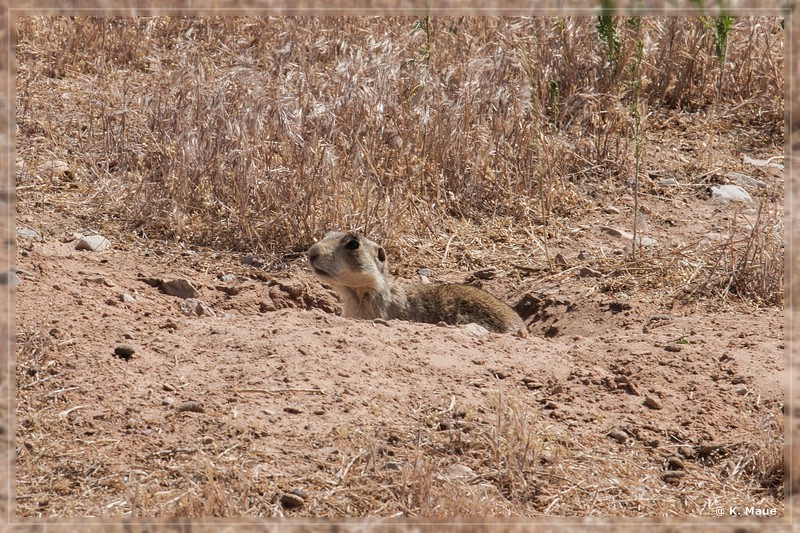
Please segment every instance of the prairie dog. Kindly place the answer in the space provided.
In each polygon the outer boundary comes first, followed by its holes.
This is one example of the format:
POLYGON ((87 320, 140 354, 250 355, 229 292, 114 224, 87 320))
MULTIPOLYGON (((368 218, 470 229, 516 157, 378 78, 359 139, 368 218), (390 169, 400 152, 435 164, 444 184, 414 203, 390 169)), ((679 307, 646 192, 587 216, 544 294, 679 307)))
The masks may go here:
POLYGON ((360 234, 331 231, 324 235, 323 239, 309 248, 307 255, 311 270, 322 282, 332 287, 341 297, 344 307, 343 316, 364 319, 398 319, 429 323, 466 324, 474 322, 492 331, 515 333, 525 329, 524 323, 517 313, 507 305, 485 291, 471 286, 454 284, 418 284, 402 285, 389 280, 388 260, 384 248, 360 234))

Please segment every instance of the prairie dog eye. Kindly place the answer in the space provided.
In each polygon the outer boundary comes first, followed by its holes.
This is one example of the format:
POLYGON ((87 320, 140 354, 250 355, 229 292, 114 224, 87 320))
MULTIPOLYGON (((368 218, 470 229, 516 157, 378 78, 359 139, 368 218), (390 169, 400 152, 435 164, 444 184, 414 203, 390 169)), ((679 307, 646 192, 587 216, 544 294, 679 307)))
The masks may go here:
POLYGON ((350 239, 345 246, 346 249, 353 250, 357 249, 359 246, 359 241, 355 239, 350 239))

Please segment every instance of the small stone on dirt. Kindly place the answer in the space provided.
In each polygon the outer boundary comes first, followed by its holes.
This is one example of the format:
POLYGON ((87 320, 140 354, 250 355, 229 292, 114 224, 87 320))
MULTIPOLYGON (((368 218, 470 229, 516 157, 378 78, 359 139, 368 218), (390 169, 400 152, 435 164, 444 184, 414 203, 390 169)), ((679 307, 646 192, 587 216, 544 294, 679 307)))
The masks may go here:
POLYGON ((489 331, 484 327, 478 324, 474 323, 470 323, 463 326, 462 330, 466 335, 477 338, 483 338, 489 336, 489 331))
POLYGON ((670 470, 684 470, 685 466, 683 462, 679 457, 675 456, 671 456, 667 458, 667 468, 670 470))
POLYGON ((83 237, 79 240, 75 247, 76 250, 98 251, 102 251, 108 248, 111 244, 109 240, 101 235, 92 235, 83 237))
POLYGON ((669 344, 664 346, 664 350, 668 352, 673 352, 677 353, 682 351, 682 346, 680 345, 673 344, 669 344))
POLYGON ((204 409, 202 405, 198 402, 194 401, 186 401, 179 404, 177 408, 178 412, 192 412, 203 413, 204 409))
POLYGON ((723 185, 719 186, 711 186, 711 202, 722 204, 737 203, 750 203, 753 201, 751 196, 742 187, 735 185, 723 185))
POLYGON ((652 396, 646 396, 645 398, 644 405, 650 408, 655 410, 659 410, 663 408, 662 404, 659 400, 652 396))
POLYGON ((17 231, 17 236, 27 239, 43 240, 41 234, 37 231, 33 229, 29 228, 18 228, 17 231))
POLYGON ((764 182, 751 177, 747 175, 735 172, 728 172, 727 177, 738 184, 743 187, 747 187, 763 189, 767 188, 767 183, 764 182))
POLYGON ((188 298, 181 301, 179 305, 183 313, 188 316, 205 316, 216 317, 216 313, 206 304, 200 300, 193 298, 188 298))
POLYGON ((290 414, 299 414, 303 412, 302 409, 295 407, 290 406, 284 408, 284 411, 290 414))
POLYGON ((604 212, 607 214, 612 214, 616 215, 621 214, 621 213, 620 209, 613 205, 609 205, 604 208, 604 212))
POLYGON ((135 348, 126 344, 122 344, 115 347, 114 351, 115 355, 124 360, 129 360, 135 352, 135 348))
POLYGON ((220 281, 225 282, 231 282, 235 280, 236 280, 236 276, 233 274, 226 274, 220 277, 220 281))
POLYGON ((283 506, 287 508, 295 508, 302 507, 305 503, 305 499, 302 497, 294 493, 294 491, 292 492, 282 494, 280 501, 283 506))
POLYGON ((190 281, 185 279, 177 279, 166 281, 162 280, 159 285, 161 290, 166 294, 183 298, 197 298, 199 294, 198 290, 194 287, 190 281))
POLYGON ((119 300, 124 303, 136 303, 136 300, 130 294, 126 293, 123 293, 118 295, 119 300))
POLYGON ((628 435, 624 432, 618 429, 614 429, 608 433, 608 436, 614 439, 620 444, 626 443, 628 439, 628 435))

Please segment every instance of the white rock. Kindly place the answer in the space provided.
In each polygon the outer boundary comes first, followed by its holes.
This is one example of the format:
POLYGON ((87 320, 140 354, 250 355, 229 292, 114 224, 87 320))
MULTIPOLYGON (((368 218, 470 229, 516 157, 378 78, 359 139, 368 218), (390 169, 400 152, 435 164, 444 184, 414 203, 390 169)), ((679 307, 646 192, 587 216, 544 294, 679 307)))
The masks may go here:
POLYGON ((79 240, 75 247, 76 250, 103 251, 108 248, 111 244, 109 240, 100 235, 92 235, 83 237, 79 240))
POLYGON ((743 203, 750 203, 753 201, 751 196, 742 187, 735 185, 723 185, 719 186, 711 186, 711 201, 716 203, 727 204, 732 202, 743 203))
POLYGON ((488 336, 490 333, 486 328, 478 324, 474 323, 471 323, 464 325, 462 331, 466 334, 478 338, 482 338, 488 336))

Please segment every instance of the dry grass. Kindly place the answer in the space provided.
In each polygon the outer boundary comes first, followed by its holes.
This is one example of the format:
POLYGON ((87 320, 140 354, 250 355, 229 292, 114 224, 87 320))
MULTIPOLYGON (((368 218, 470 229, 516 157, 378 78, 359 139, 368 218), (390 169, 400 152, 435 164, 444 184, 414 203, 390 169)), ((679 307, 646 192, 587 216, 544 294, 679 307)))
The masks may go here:
MULTIPOLYGON (((634 189, 634 125, 645 139, 653 112, 668 116, 701 110, 709 114, 709 127, 726 128, 735 124, 774 128, 773 137, 782 143, 783 30, 778 18, 738 18, 729 34, 724 64, 718 61, 712 18, 614 19, 617 54, 610 56, 593 18, 285 18, 61 18, 25 17, 17 20, 17 116, 20 139, 19 153, 25 165, 18 178, 23 199, 59 204, 63 198, 46 198, 46 192, 81 191, 86 197, 78 207, 96 220, 114 220, 148 237, 243 251, 290 252, 301 250, 329 228, 359 229, 387 241, 411 234, 423 241, 449 241, 465 223, 481 235, 505 226, 506 250, 521 257, 544 253, 547 266, 552 267, 548 241, 569 231, 569 219, 592 208, 597 195, 634 189), (55 159, 67 161, 72 170, 67 181, 40 171, 41 164, 55 159)), ((697 162, 703 170, 718 163, 700 151, 697 162)), ((763 294, 762 301, 776 301, 775 294, 763 294)))

